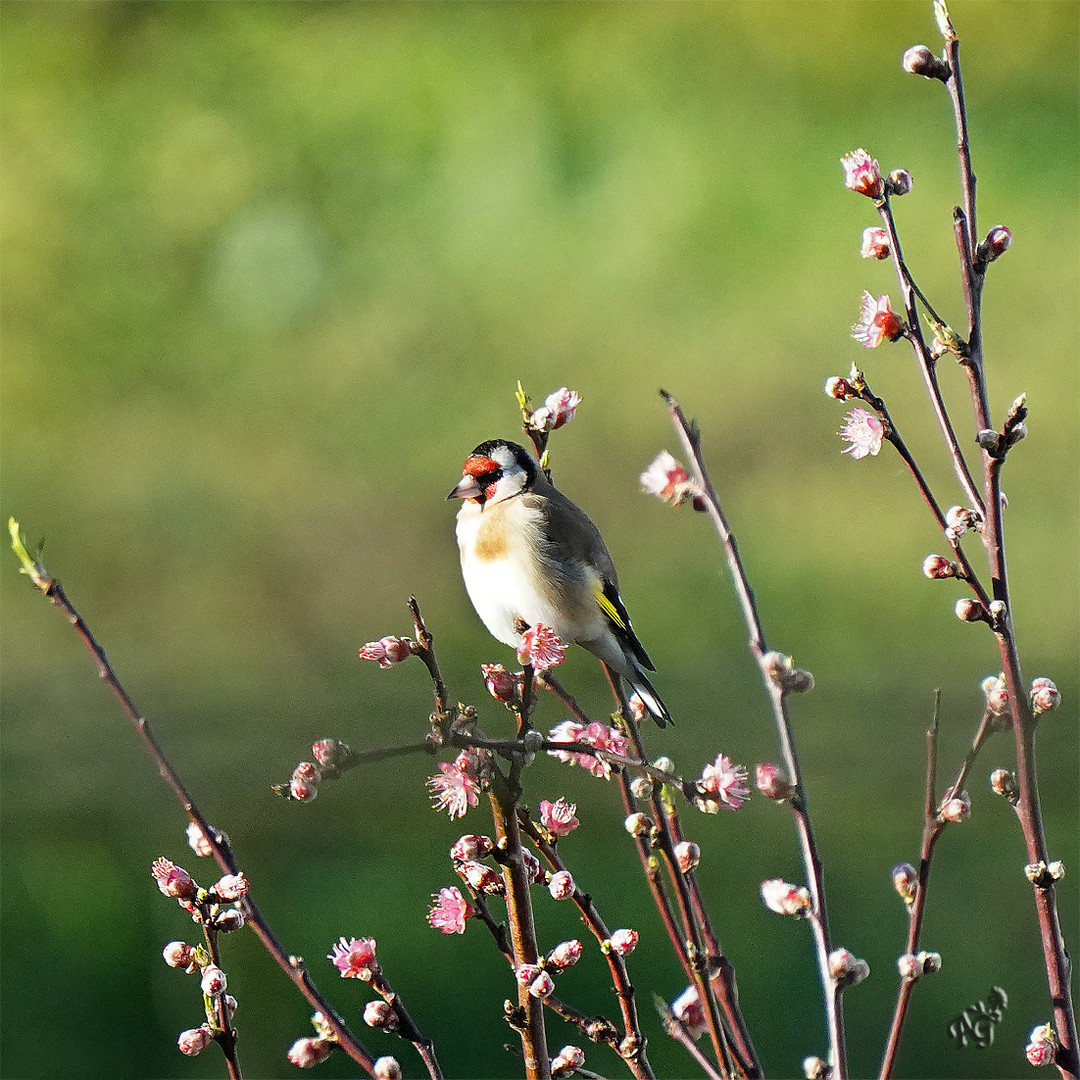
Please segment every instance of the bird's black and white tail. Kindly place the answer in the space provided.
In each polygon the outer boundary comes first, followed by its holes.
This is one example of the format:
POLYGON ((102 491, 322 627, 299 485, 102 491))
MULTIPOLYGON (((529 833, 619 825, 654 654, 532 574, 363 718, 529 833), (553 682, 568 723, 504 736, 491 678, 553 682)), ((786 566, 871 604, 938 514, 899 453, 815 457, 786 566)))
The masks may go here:
POLYGON ((644 704, 646 709, 661 729, 674 722, 667 708, 640 667, 634 663, 632 672, 626 676, 626 680, 633 691, 637 694, 644 704))

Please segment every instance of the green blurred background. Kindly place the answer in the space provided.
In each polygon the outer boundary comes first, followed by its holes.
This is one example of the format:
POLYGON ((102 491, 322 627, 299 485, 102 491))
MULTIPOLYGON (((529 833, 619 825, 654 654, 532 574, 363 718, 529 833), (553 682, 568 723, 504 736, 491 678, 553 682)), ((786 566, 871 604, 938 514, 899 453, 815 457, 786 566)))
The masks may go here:
MULTIPOLYGON (((838 157, 859 145, 914 176, 914 192, 897 205, 908 260, 943 314, 962 319, 949 212, 957 193, 951 114, 943 88, 901 72, 906 46, 939 42, 929 3, 680 3, 672 4, 6 3, 2 20, 3 516, 16 515, 82 610, 210 819, 229 833, 268 919, 352 1021, 367 994, 321 959, 339 934, 375 936, 386 971, 456 1078, 517 1074, 499 1014, 511 980, 481 929, 448 939, 426 928, 427 897, 453 878, 445 853, 462 829, 431 813, 422 783, 435 763, 412 758, 354 773, 301 807, 269 793, 326 733, 366 748, 418 738, 431 703, 420 665, 382 671, 355 658, 363 641, 409 630, 406 597, 420 598, 455 697, 477 702, 491 731, 508 729, 478 681, 479 662, 511 659, 482 629, 460 585, 447 493, 474 444, 517 432, 516 379, 537 398, 568 384, 585 398, 577 420, 553 441, 555 478, 599 523, 620 568, 624 595, 679 725, 649 740, 689 774, 721 750, 747 765, 776 758, 775 737, 717 547, 705 519, 641 496, 636 476, 660 448, 678 449, 656 390, 668 388, 702 424, 709 465, 748 564, 771 643, 814 671, 818 688, 793 707, 827 878, 835 940, 871 962, 872 978, 846 996, 853 1074, 877 1074, 906 926, 888 871, 918 853, 926 723, 942 687, 941 782, 956 771, 980 711, 979 680, 998 669, 990 635, 951 616, 958 589, 922 578, 920 560, 941 544, 896 455, 852 463, 834 435, 845 409, 820 393, 824 379, 862 361, 946 504, 959 501, 907 349, 863 353, 848 336, 862 289, 896 292, 888 265, 859 261, 860 230, 876 220, 869 202, 844 191, 838 157)), ((182 816, 67 625, 3 559, 3 1075, 12 1077, 223 1076, 219 1054, 182 1059, 174 1037, 200 1020, 197 986, 160 962, 160 947, 193 929, 148 877, 159 854, 213 879, 185 847, 182 816)), ((1054 676, 1065 698, 1040 735, 1042 790, 1053 854, 1074 862, 1077 819, 1077 5, 957 1, 983 228, 1003 220, 1017 239, 987 283, 986 342, 994 410, 1028 391, 1031 435, 1008 461, 1010 563, 1025 674, 1054 676)), ((907 1077, 1018 1076, 1027 1032, 1050 1015, 1021 837, 1007 805, 987 791, 986 774, 1013 761, 1009 737, 998 738, 973 770, 973 819, 940 842, 924 940, 945 966, 917 990, 898 1072, 907 1077), (997 984, 1010 998, 992 1048, 957 1048, 945 1029, 997 984)), ((788 812, 755 797, 739 814, 686 820, 768 1073, 791 1077, 825 1042, 807 929, 764 911, 756 892, 763 877, 801 875, 788 812)), ((529 797, 576 800, 583 826, 563 847, 609 924, 638 927, 644 943, 631 960, 654 1067, 667 1078, 694 1071, 657 1028, 650 1000, 684 988, 649 907, 612 788, 546 760, 529 772, 529 797)), ((245 932, 225 943, 248 1075, 285 1076, 287 1046, 309 1029, 305 1005, 245 932)), ((596 955, 560 980, 560 992, 584 1009, 615 1010, 596 955)), ((582 653, 567 663, 564 680, 597 713, 608 705, 596 665, 582 653)), ((544 943, 580 933, 571 910, 537 898, 544 943)), ((943 375, 965 441, 972 435, 963 380, 950 368, 943 375)), ((1077 875, 1059 891, 1062 920, 1077 951, 1077 875)), ((369 1045, 422 1074, 410 1049, 370 1031, 369 1045)), ((619 1062, 595 1049, 590 1066, 620 1076, 619 1062)), ((321 1067, 323 1076, 356 1075, 344 1057, 321 1067)), ((578 1039, 553 1021, 552 1048, 578 1039)), ((540 723, 563 719, 545 700, 540 723)))

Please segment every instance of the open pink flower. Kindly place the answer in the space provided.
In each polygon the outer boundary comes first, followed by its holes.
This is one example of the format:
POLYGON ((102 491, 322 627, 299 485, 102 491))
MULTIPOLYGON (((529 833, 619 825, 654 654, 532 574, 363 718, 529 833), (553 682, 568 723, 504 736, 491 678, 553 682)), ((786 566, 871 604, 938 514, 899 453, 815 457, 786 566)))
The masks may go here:
POLYGON ((464 816, 470 806, 477 805, 480 785, 467 771, 460 769, 456 763, 440 763, 441 775, 432 776, 427 782, 436 810, 440 812, 445 810, 451 819, 464 816))
POLYGON ((428 924, 446 934, 461 934, 465 932, 467 920, 475 914, 475 910, 455 886, 440 890, 433 898, 436 902, 431 905, 428 915, 428 924))
MULTIPOLYGON (((624 757, 627 750, 627 740, 618 729, 595 722, 584 725, 568 719, 557 726, 549 733, 552 742, 582 742, 601 750, 607 750, 624 757)), ((559 760, 578 765, 595 775, 608 779, 611 774, 611 764, 601 757, 579 752, 553 750, 548 752, 559 760)))
POLYGON ((548 800, 542 800, 540 804, 540 817, 541 823, 548 832, 557 837, 567 835, 579 826, 579 822, 575 815, 576 805, 568 803, 561 797, 554 804, 548 800))
POLYGON ((860 407, 856 407, 845 419, 844 425, 838 434, 849 444, 842 452, 850 454, 853 460, 859 460, 868 456, 876 456, 881 449, 884 432, 884 424, 878 417, 860 407))
POLYGON ((342 978, 359 978, 364 981, 370 981, 371 976, 378 968, 375 954, 376 942, 373 938, 347 939, 341 937, 328 956, 339 971, 342 978))
POLYGON ((748 774, 744 766, 734 764, 725 754, 719 754, 714 763, 704 767, 698 786, 701 794, 706 797, 694 802, 707 813, 715 813, 722 809, 736 810, 749 798, 750 790, 747 784, 748 774))
POLYGON ((852 337, 867 349, 879 346, 884 340, 895 341, 903 334, 905 327, 902 319, 892 311, 890 298, 885 294, 876 299, 868 292, 864 292, 861 304, 859 321, 851 327, 852 337))
POLYGON ((640 475, 640 482, 644 491, 674 505, 678 505, 687 495, 694 493, 694 487, 684 466, 666 450, 661 452, 640 475))
POLYGON ((517 651, 519 663, 531 665, 536 671, 543 671, 562 663, 565 658, 565 646, 553 629, 541 623, 537 624, 526 629, 522 635, 517 651))

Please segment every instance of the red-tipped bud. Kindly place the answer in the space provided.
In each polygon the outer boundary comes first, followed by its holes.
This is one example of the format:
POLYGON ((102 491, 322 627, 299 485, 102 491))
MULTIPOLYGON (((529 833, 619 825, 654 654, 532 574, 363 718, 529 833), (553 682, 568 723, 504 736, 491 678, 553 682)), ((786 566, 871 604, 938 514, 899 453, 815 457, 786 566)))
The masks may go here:
POLYGON ((152 875, 163 895, 183 901, 193 901, 198 891, 197 886, 187 871, 168 860, 160 857, 152 866, 152 875))
POLYGON ((509 705, 518 702, 520 694, 520 677, 501 664, 482 664, 481 669, 487 691, 498 702, 509 705))
POLYGON ((784 801, 791 798, 794 793, 794 788, 777 765, 769 763, 759 763, 756 768, 756 786, 767 798, 777 801, 784 801))
POLYGON ((573 878, 569 871, 562 870, 553 873, 548 884, 548 890, 553 899, 562 900, 573 897, 575 888, 573 878))
POLYGON ((312 747, 312 753, 319 765, 332 769, 341 768, 349 764, 354 755, 350 745, 336 738, 329 737, 316 741, 312 747))
POLYGON ((237 901, 249 891, 250 886, 243 872, 237 874, 224 875, 209 891, 221 902, 229 903, 237 901))
POLYGON ((287 1056, 290 1063, 301 1068, 311 1068, 326 1060, 332 1052, 334 1043, 329 1039, 321 1037, 305 1037, 295 1041, 289 1051, 287 1056))
POLYGON ((163 950, 163 958, 168 966, 175 968, 183 968, 192 971, 196 955, 196 949, 192 946, 181 941, 172 941, 163 950))
POLYGON ((554 981, 549 973, 545 970, 541 970, 529 985, 529 994, 533 997, 541 1000, 547 998, 554 992, 555 986, 554 981))
POLYGON ((411 648, 414 643, 407 637, 386 636, 378 641, 367 643, 359 649, 359 659, 375 661, 383 668, 388 668, 407 659, 411 653, 411 648))
POLYGON ((825 381, 824 388, 824 393, 828 396, 837 400, 845 401, 853 397, 857 396, 847 379, 837 376, 832 376, 825 381))
POLYGON ((607 943, 611 951, 620 956, 626 956, 633 952, 637 946, 639 939, 639 933, 632 929, 618 929, 612 934, 607 943))
POLYGON ((1035 715, 1040 715, 1057 707, 1060 703, 1061 695, 1053 681, 1045 677, 1034 679, 1031 686, 1031 703, 1035 715))
POLYGON ((227 979, 223 969, 211 964, 202 969, 201 988, 203 993, 209 996, 223 993, 227 986, 227 979))
POLYGON ((987 710, 992 716, 1001 717, 1008 715, 1010 710, 1008 689, 1004 676, 989 676, 982 681, 981 688, 985 697, 987 710))
POLYGON ((1033 1029, 1029 1037, 1029 1041, 1025 1048, 1025 1054, 1029 1063, 1036 1067, 1049 1066, 1054 1064, 1058 1046, 1057 1036, 1052 1025, 1047 1023, 1038 1026, 1033 1029))
POLYGON ((505 886, 501 875, 493 869, 479 862, 472 861, 465 863, 459 868, 459 872, 473 889, 479 892, 501 895, 505 892, 505 886))
POLYGON ((198 1028, 185 1030, 178 1036, 178 1046, 181 1052, 188 1056, 198 1056, 213 1040, 213 1034, 209 1027, 205 1024, 198 1028))
POLYGON ((582 955, 583 949, 582 943, 576 939, 560 942, 547 956, 547 963, 557 968, 565 968, 576 964, 582 955))
POLYGON ((398 1018, 392 1006, 382 999, 367 1002, 363 1011, 363 1017, 365 1024, 370 1027, 390 1032, 398 1029, 398 1018))
POLYGON ((987 263, 992 262, 1002 255, 1012 245, 1012 233, 1005 225, 996 225, 987 233, 985 238, 980 242, 977 248, 977 260, 987 263))
POLYGON ((482 835, 468 834, 460 837, 451 848, 450 853, 451 858, 456 861, 472 861, 484 859, 494 850, 494 845, 490 838, 482 835))
POLYGON ((563 1047, 551 1061, 552 1075, 557 1080, 571 1075, 582 1067, 585 1062, 585 1055, 583 1050, 576 1046, 568 1045, 563 1047))
POLYGON ((904 53, 902 64, 905 71, 931 79, 945 81, 949 78, 950 72, 949 66, 926 46, 920 44, 910 48, 904 53))

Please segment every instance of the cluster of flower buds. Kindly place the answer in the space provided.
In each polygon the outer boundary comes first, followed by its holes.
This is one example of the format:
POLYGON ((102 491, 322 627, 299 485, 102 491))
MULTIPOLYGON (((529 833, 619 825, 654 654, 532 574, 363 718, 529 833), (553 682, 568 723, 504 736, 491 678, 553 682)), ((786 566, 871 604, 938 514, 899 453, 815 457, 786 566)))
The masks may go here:
POLYGON ((540 823, 552 841, 556 841, 560 837, 566 836, 579 826, 579 822, 576 816, 576 804, 567 803, 562 797, 553 803, 548 800, 540 800, 540 823))
POLYGON ((913 866, 907 863, 902 863, 895 866, 892 871, 892 879, 894 887, 897 893, 907 906, 911 906, 916 898, 918 887, 918 876, 913 866))
POLYGON ((804 887, 799 887, 779 879, 770 879, 763 882, 760 889, 762 900, 769 909, 779 914, 806 917, 810 915, 812 908, 809 891, 804 887))
MULTIPOLYGON (((620 756, 625 756, 628 748, 627 738, 616 728, 607 726, 595 721, 585 725, 573 720, 565 720, 550 731, 549 738, 554 743, 581 743, 602 751, 606 750, 620 756)), ((596 776, 610 779, 613 766, 603 756, 574 751, 548 750, 549 754, 558 760, 578 765, 596 776)))
POLYGON ((583 398, 575 391, 563 387, 548 395, 543 405, 531 413, 528 420, 529 426, 538 431, 548 432, 556 430, 572 420, 583 398))
POLYGON ((808 671, 796 668, 791 657, 776 651, 769 651, 762 656, 760 664, 765 674, 786 692, 807 692, 813 689, 814 683, 813 675, 808 671))
POLYGON ((358 654, 361 659, 377 662, 381 668, 388 668, 407 659, 416 647, 416 643, 407 637, 386 636, 378 641, 368 642, 359 649, 358 654))
POLYGON ((276 785, 272 788, 277 794, 294 801, 313 801, 317 796, 320 783, 325 779, 335 779, 345 770, 355 764, 356 756, 351 747, 341 740, 331 737, 326 737, 315 742, 312 747, 313 761, 302 761, 295 768, 288 785, 276 785))
MULTIPOLYGON (((208 889, 202 889, 185 869, 164 858, 160 858, 152 865, 152 875, 163 895, 177 900, 180 906, 190 914, 195 922, 221 932, 229 932, 244 926, 244 913, 236 905, 248 892, 249 884, 243 873, 225 875, 208 889)), ((188 967, 188 963, 174 965, 188 967)))
POLYGON ((535 671, 543 671, 562 663, 565 658, 566 645, 562 642, 554 630, 543 624, 539 623, 524 630, 517 648, 517 655, 520 663, 531 666, 535 671))
POLYGON ((846 949, 840 948, 831 952, 828 957, 828 964, 830 973, 839 989, 855 985, 865 980, 870 974, 869 964, 864 960, 856 957, 846 949))
POLYGON ((317 797, 319 783, 322 778, 322 773, 319 767, 313 762, 304 761, 297 765, 286 788, 279 787, 274 789, 293 801, 312 801, 317 797))
POLYGON ((910 48, 903 54, 902 65, 904 70, 910 73, 922 76, 926 78, 947 81, 951 73, 948 64, 943 60, 935 55, 927 46, 920 44, 910 48))
POLYGON ((722 810, 736 810, 749 798, 750 790, 747 784, 748 774, 744 766, 734 764, 725 754, 719 754, 714 762, 705 766, 700 779, 695 782, 692 800, 695 806, 704 813, 714 814, 722 810))
POLYGON ((460 753, 452 763, 439 763, 440 774, 429 778, 427 782, 436 811, 446 811, 451 819, 464 816, 469 807, 477 805, 480 793, 488 788, 490 777, 490 752, 481 748, 471 748, 460 753))
POLYGON ((1040 860, 1034 863, 1026 865, 1024 869, 1025 876, 1035 885, 1041 888, 1045 888, 1062 879, 1065 873, 1064 863, 1059 860, 1052 861, 1048 864, 1040 860))
POLYGON ((640 475, 640 482, 644 492, 655 496, 676 507, 689 498, 695 510, 704 512, 706 505, 702 492, 692 480, 682 464, 666 450, 660 452, 650 464, 640 475))
POLYGON ((901 978, 914 981, 919 979, 925 975, 932 974, 940 970, 942 961, 939 953, 921 951, 917 954, 905 953, 898 957, 897 966, 901 978))
POLYGON ((788 801, 795 793, 794 786, 787 780, 779 766, 769 763, 759 763, 756 767, 756 785, 759 791, 769 799, 779 802, 788 801))
POLYGON ((1053 681, 1045 677, 1040 677, 1033 680, 1030 695, 1033 712, 1037 716, 1056 708, 1060 703, 1061 695, 1053 681))
POLYGON ((585 1062, 585 1053, 581 1048, 573 1045, 565 1045, 551 1061, 552 1076, 557 1079, 570 1076, 582 1068, 585 1062))
POLYGON ((554 981, 551 976, 544 968, 537 964, 522 963, 515 968, 515 978, 519 986, 527 988, 531 996, 541 1000, 551 996, 555 988, 554 981))
POLYGON ((1059 1043, 1052 1024, 1046 1023, 1035 1027, 1031 1032, 1028 1043, 1025 1048, 1025 1055, 1030 1065, 1037 1067, 1053 1065, 1056 1059, 1059 1043))

